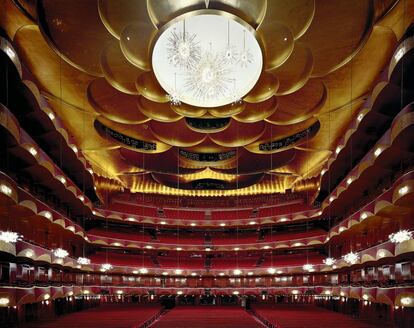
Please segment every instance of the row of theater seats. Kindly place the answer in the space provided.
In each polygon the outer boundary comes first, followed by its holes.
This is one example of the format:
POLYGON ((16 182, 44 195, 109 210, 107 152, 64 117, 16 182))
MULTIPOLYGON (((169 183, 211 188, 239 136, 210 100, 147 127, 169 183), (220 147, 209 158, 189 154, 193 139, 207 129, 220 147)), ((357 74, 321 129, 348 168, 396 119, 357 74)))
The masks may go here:
POLYGON ((160 217, 168 219, 201 220, 211 219, 212 220, 231 220, 246 219, 254 217, 261 218, 296 213, 311 210, 311 207, 301 202, 297 203, 267 207, 263 207, 256 209, 250 208, 237 208, 221 210, 200 210, 184 208, 165 208, 161 211, 156 207, 138 205, 125 203, 126 202, 114 202, 107 208, 110 210, 122 213, 127 213, 133 215, 152 217, 160 217))
POLYGON ((94 228, 88 231, 88 234, 93 236, 117 239, 122 240, 142 242, 153 243, 179 244, 198 245, 220 245, 243 244, 250 244, 281 241, 288 241, 305 238, 311 238, 321 236, 325 236, 327 232, 321 229, 311 229, 307 231, 295 232, 276 232, 272 234, 263 234, 261 239, 259 233, 250 231, 246 232, 242 231, 237 233, 235 232, 210 232, 206 233, 200 232, 190 232, 181 233, 171 232, 157 233, 155 240, 148 232, 134 232, 129 230, 119 231, 107 230, 100 228, 94 228))
POLYGON ((31 323, 24 327, 31 328, 75 328, 126 328, 139 327, 152 318, 156 316, 161 311, 161 307, 158 305, 148 305, 129 303, 120 303, 118 304, 108 304, 86 310, 55 318, 49 321, 43 321, 31 323))
POLYGON ((328 310, 309 304, 287 304, 276 303, 278 304, 254 306, 254 311, 258 316, 264 319, 275 327, 292 328, 306 327, 307 328, 330 328, 334 327, 339 328, 374 328, 375 326, 353 318, 349 316, 328 310))
POLYGON ((248 313, 242 307, 230 306, 201 306, 199 307, 177 307, 163 315, 152 327, 155 328, 195 328, 209 328, 213 327, 228 328, 259 328, 264 326, 259 323, 248 313))
POLYGON ((41 285, 60 285, 64 284, 85 285, 97 285, 130 286, 179 287, 252 287, 291 286, 316 285, 334 285, 373 286, 387 287, 404 284, 404 285, 413 284, 414 280, 414 264, 410 262, 404 262, 393 265, 383 265, 376 267, 357 268, 347 273, 337 273, 322 275, 317 274, 306 276, 299 275, 289 276, 273 276, 257 277, 243 276, 236 278, 230 278, 225 276, 213 277, 203 277, 200 281, 199 277, 190 277, 186 278, 171 276, 160 278, 151 276, 123 275, 108 275, 100 273, 77 273, 39 265, 4 263, 0 264, 0 285, 18 285, 22 286, 41 285))

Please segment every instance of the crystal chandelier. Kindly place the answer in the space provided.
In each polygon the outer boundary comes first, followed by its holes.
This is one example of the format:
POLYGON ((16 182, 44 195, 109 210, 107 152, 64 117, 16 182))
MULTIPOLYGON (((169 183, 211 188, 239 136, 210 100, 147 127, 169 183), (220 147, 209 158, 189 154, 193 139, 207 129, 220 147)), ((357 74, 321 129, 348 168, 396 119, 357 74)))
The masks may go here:
POLYGON ((323 260, 323 262, 325 265, 332 266, 336 263, 336 259, 331 257, 327 257, 327 258, 323 260))
POLYGON ((276 271, 276 269, 272 268, 268 268, 267 271, 269 274, 274 274, 276 271))
POLYGON ((343 259, 346 263, 351 264, 351 265, 356 263, 359 259, 359 254, 351 251, 352 252, 350 252, 343 256, 343 259))
POLYGON ((389 235, 389 238, 391 242, 396 244, 401 243, 405 241, 407 241, 413 238, 413 232, 412 232, 408 230, 400 230, 397 232, 393 233, 389 235))
POLYGON ((7 243, 16 243, 21 237, 18 233, 10 231, 0 231, 0 241, 3 241, 7 243))
POLYGON ((90 260, 90 259, 84 257, 80 257, 77 259, 77 263, 81 265, 89 265, 91 261, 90 260))
POLYGON ((233 19, 232 14, 224 15, 219 11, 209 10, 209 12, 193 12, 192 16, 184 15, 177 18, 165 29, 160 31, 154 43, 152 54, 152 67, 157 80, 166 92, 172 105, 180 105, 182 102, 193 106, 208 107, 216 107, 237 103, 254 87, 262 71, 263 63, 263 57, 262 50, 255 35, 255 31, 251 26, 239 19, 233 19))
POLYGON ((303 270, 308 271, 312 271, 314 270, 314 266, 311 264, 307 264, 303 265, 303 270))
POLYGON ((111 264, 107 263, 103 264, 101 266, 101 271, 105 272, 111 270, 113 267, 111 264))
POLYGON ((58 258, 62 258, 62 259, 68 256, 70 254, 67 251, 61 248, 58 248, 53 251, 54 256, 58 258))

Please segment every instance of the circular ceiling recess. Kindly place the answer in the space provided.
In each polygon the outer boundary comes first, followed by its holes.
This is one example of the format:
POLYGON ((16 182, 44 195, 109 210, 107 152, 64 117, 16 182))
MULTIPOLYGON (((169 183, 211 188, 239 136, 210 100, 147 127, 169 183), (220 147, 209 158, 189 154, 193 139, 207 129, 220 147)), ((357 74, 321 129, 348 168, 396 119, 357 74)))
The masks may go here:
POLYGON ((152 66, 156 77, 163 89, 168 93, 171 103, 176 104, 184 103, 195 106, 204 107, 218 107, 240 101, 255 85, 262 71, 263 61, 262 50, 260 46, 254 29, 241 19, 225 12, 214 10, 198 10, 178 17, 165 25, 160 31, 153 45, 152 58, 152 66))

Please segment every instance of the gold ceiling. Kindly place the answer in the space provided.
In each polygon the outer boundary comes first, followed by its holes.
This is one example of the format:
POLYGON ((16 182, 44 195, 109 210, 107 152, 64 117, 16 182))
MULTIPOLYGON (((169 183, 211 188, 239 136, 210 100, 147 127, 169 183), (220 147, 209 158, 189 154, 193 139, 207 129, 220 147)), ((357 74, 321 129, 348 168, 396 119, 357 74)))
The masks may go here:
POLYGON ((125 188, 138 191, 174 194, 180 186, 179 194, 228 195, 249 194, 264 192, 282 192, 289 188, 306 185, 306 179, 317 176, 350 121, 354 119, 380 72, 389 61, 398 41, 414 18, 414 0, 339 0, 331 1, 309 0, 141 0, 73 0, 69 1, 37 0, 1 0, 0 24, 9 36, 23 63, 34 79, 50 107, 64 123, 97 174, 117 181, 125 188), (151 69, 151 47, 161 27, 172 19, 188 11, 205 9, 207 5, 209 9, 226 11, 239 17, 256 29, 264 55, 264 68, 258 82, 240 103, 214 108, 201 108, 184 104, 172 105, 151 69), (207 189, 229 189, 227 193, 207 189))

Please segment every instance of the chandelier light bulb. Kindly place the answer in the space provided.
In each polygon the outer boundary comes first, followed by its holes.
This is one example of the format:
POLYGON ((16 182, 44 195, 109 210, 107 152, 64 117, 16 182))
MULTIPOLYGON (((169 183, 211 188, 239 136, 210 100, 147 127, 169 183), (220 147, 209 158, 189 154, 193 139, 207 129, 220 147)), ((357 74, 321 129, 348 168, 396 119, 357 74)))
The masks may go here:
POLYGON ((405 241, 407 241, 413 238, 413 232, 412 232, 408 230, 400 230, 397 232, 393 233, 389 235, 389 238, 391 242, 396 244, 401 243, 405 241))

